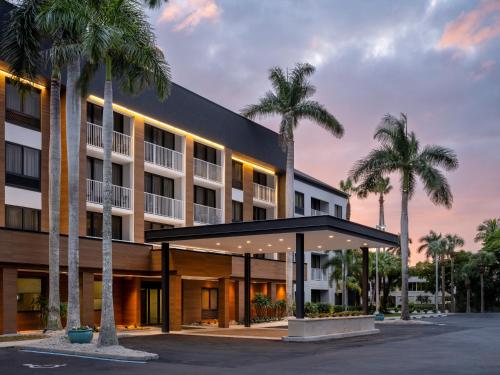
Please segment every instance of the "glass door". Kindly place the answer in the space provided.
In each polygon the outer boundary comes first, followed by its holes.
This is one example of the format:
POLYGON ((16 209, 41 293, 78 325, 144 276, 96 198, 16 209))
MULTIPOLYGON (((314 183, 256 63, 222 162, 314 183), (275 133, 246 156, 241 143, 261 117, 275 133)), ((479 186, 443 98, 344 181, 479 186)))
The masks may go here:
POLYGON ((141 286, 141 325, 161 325, 162 321, 162 291, 160 282, 143 282, 141 286))

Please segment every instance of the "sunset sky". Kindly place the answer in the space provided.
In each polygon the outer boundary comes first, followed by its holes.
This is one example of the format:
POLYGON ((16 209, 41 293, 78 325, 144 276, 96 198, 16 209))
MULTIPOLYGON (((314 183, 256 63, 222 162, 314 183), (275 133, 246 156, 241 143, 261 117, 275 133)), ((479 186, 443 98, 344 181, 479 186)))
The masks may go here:
MULTIPOLYGON (((420 0, 406 1, 380 0, 374 1, 292 0, 170 0, 167 5, 150 13, 160 45, 171 65, 174 81, 234 111, 238 111, 247 104, 253 103, 270 88, 266 73, 271 66, 293 67, 296 62, 309 62, 318 68, 312 80, 317 88, 316 99, 323 103, 345 127, 345 136, 338 140, 311 123, 302 122, 296 133, 296 167, 335 186, 346 176, 354 161, 367 154, 374 145, 373 132, 384 114, 406 112, 410 130, 414 130, 423 144, 435 143, 455 149, 460 161, 459 170, 448 174, 454 195, 453 209, 434 207, 420 187, 410 204, 410 235, 414 243, 431 229, 445 233, 458 233, 466 239, 466 249, 476 250, 479 246, 473 242, 476 226, 485 218, 500 216, 500 0, 420 0)), ((379 207, 375 197, 361 201, 353 199, 353 220, 369 225, 376 225, 379 207)), ((395 188, 387 199, 386 212, 387 230, 399 233, 400 198, 398 176, 391 176, 395 188)), ((260 122, 276 131, 280 119, 274 118, 260 122)), ((412 263, 424 258, 413 250, 412 263)))

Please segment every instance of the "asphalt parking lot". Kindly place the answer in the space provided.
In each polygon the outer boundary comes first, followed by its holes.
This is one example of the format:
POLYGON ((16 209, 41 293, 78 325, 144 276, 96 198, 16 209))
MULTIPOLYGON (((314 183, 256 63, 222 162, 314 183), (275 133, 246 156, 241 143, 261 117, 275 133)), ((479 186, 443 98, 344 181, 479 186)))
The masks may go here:
POLYGON ((163 335, 123 338, 120 344, 136 349, 159 353, 159 360, 143 364, 47 355, 24 352, 13 349, 0 349, 0 374, 30 374, 43 372, 44 374, 69 373, 73 375, 103 373, 116 375, 155 373, 164 374, 363 374, 500 374, 500 314, 470 315, 460 315, 432 319, 433 325, 378 325, 381 331, 378 335, 316 343, 289 343, 251 339, 170 335, 163 335))

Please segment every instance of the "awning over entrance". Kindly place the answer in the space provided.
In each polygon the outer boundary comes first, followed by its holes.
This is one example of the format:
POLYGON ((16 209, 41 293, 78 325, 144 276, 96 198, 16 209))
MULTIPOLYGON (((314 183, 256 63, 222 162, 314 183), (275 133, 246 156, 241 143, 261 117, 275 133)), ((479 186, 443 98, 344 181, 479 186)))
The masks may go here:
POLYGON ((296 307, 296 318, 300 319, 304 318, 304 251, 321 251, 360 248, 363 252, 363 263, 362 294, 364 313, 368 314, 368 248, 374 248, 395 247, 399 245, 399 239, 396 235, 359 224, 330 216, 307 217, 198 226, 169 229, 151 230, 146 232, 146 243, 162 243, 162 288, 164 308, 163 331, 169 331, 169 306, 164 302, 169 300, 169 252, 171 247, 181 247, 194 250, 245 254, 244 288, 245 292, 245 325, 250 327, 250 285, 251 279, 250 258, 251 254, 283 252, 295 251, 296 283, 295 303, 296 307))

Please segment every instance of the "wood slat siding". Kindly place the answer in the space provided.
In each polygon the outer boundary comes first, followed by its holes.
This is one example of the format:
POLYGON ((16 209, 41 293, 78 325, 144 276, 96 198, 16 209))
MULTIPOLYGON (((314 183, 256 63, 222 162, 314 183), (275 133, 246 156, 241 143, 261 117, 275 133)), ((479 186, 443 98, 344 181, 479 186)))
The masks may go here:
POLYGON ((170 309, 170 315, 169 326, 170 330, 175 331, 181 330, 182 320, 182 281, 181 276, 175 275, 170 275, 170 281, 169 285, 170 287, 169 291, 170 293, 169 297, 170 309))
POLYGON ((41 143, 42 147, 41 152, 41 207, 42 207, 41 214, 41 231, 49 231, 49 161, 50 139, 50 89, 43 89, 41 93, 41 143))
POLYGON ((245 163, 243 166, 243 221, 253 221, 253 167, 250 165, 245 163))
POLYGON ((0 227, 5 226, 5 75, 0 72, 0 227))
POLYGON ((224 206, 225 210, 224 215, 224 223, 232 223, 232 151, 226 148, 225 151, 224 163, 225 161, 224 176, 225 185, 224 192, 224 206))
POLYGON ((87 156, 86 147, 87 121, 87 104, 86 99, 82 99, 82 103, 81 106, 82 110, 81 117, 80 138, 79 163, 79 236, 85 236, 86 234, 86 164, 86 160, 87 156))
POLYGON ((80 285, 81 285, 80 295, 81 305, 81 321, 82 325, 93 326, 94 322, 94 274, 89 272, 82 272, 81 275, 80 285))
MULTIPOLYGON (((228 277, 231 275, 231 256, 208 253, 171 249, 170 252, 171 256, 170 261, 170 271, 175 271, 175 274, 198 277, 211 277, 215 278, 228 277)), ((151 257, 152 263, 151 271, 156 272, 161 271, 161 250, 154 250, 151 257)))
MULTIPOLYGON (((0 263, 9 264, 39 266, 43 268, 48 266, 48 234, 1 229, 0 232, 0 263)), ((113 246, 114 255, 113 258, 113 268, 115 272, 123 271, 136 272, 148 272, 150 269, 150 246, 138 244, 114 241, 113 246)), ((102 248, 101 241, 88 238, 80 238, 80 268, 98 270, 102 268, 102 248)), ((67 237, 62 235, 60 243, 61 255, 60 253, 61 265, 67 267, 67 237)))
POLYGON ((5 267, 0 269, 0 334, 16 333, 17 327, 16 321, 17 311, 17 269, 5 267))
POLYGON ((134 129, 134 151, 133 149, 134 161, 133 183, 134 189, 134 242, 140 243, 144 243, 144 122, 143 118, 137 116, 133 120, 132 118, 134 129))
POLYGON ((229 310, 230 312, 230 290, 229 292, 231 282, 229 278, 220 278, 218 282, 218 324, 220 328, 229 328, 230 315, 229 310))
POLYGON ((194 145, 194 141, 193 137, 188 135, 185 139, 186 144, 185 151, 185 195, 184 193, 185 201, 185 226, 193 226, 194 205, 193 207, 194 195, 194 174, 193 165, 194 145))
POLYGON ((189 324, 202 321, 201 310, 202 312, 201 303, 201 288, 218 288, 218 282, 212 281, 191 280, 183 279, 182 282, 182 293, 183 297, 182 306, 182 320, 183 324, 189 324))
POLYGON ((121 283, 123 290, 121 303, 122 317, 122 325, 131 325, 140 324, 140 313, 141 309, 140 298, 141 300, 140 291, 140 278, 123 278, 121 283))
MULTIPOLYGON (((251 279, 284 281, 286 278, 286 264, 285 262, 262 259, 252 258, 251 261, 251 279)), ((232 259, 232 277, 240 278, 244 277, 244 257, 233 256, 232 259)), ((294 280, 295 278, 295 268, 294 270, 294 280)))

